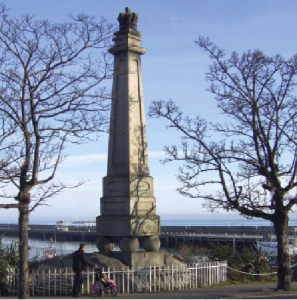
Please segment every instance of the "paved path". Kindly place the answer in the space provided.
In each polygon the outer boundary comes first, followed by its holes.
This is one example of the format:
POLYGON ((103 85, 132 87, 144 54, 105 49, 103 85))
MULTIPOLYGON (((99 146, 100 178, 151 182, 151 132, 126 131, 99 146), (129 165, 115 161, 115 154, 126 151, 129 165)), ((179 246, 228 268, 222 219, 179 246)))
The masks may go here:
MULTIPOLYGON (((275 292, 276 283, 258 283, 234 285, 203 288, 198 288, 179 291, 170 291, 153 293, 142 293, 124 294, 120 294, 117 299, 218 299, 223 298, 227 299, 231 298, 248 299, 297 299, 297 282, 293 282, 292 287, 294 291, 287 292, 281 291, 275 292)), ((52 299, 56 298, 67 299, 67 297, 56 297, 42 296, 40 297, 32 297, 30 298, 47 299, 52 299)), ((83 296, 80 298, 87 299, 93 299, 99 297, 96 295, 90 295, 88 296, 83 296)), ((114 298, 109 295, 105 295, 105 298, 114 298)), ((18 298, 16 297, 10 297, 13 298, 18 298)))
POLYGON ((289 297, 294 297, 291 299, 297 299, 297 287, 297 282, 292 284, 292 286, 296 291, 284 292, 275 292, 276 283, 243 284, 218 287, 199 288, 191 289, 180 291, 172 291, 156 293, 126 294, 120 295, 121 298, 130 299, 128 298, 149 299, 200 299, 223 298, 250 298, 273 299, 273 297, 278 297, 275 299, 285 299, 289 297))

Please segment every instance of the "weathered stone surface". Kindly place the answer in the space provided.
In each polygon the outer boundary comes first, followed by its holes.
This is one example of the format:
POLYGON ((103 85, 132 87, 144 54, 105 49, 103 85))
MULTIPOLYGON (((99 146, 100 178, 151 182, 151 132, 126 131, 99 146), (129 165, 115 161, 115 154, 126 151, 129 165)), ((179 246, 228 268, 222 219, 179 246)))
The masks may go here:
POLYGON ((156 267, 161 266, 168 265, 172 266, 183 265, 183 262, 179 260, 170 254, 163 251, 158 251, 154 252, 154 251, 149 252, 145 251, 140 251, 136 253, 134 253, 112 252, 111 256, 121 261, 125 264, 131 268, 137 269, 142 268, 147 268, 155 265, 156 267))
POLYGON ((99 251, 104 253, 108 253, 112 251, 113 250, 115 245, 113 239, 110 237, 99 237, 96 241, 96 245, 99 251))
POLYGON ((114 214, 110 215, 98 216, 96 220, 97 222, 96 231, 97 229, 97 235, 102 236, 119 236, 117 237, 126 236, 146 236, 159 235, 160 229, 160 217, 156 215, 147 216, 135 215, 126 215, 114 214))
POLYGON ((139 242, 137 237, 125 237, 123 238, 122 238, 119 244, 120 249, 124 252, 127 253, 136 253, 138 251, 139 247, 139 242))
POLYGON ((110 132, 108 156, 107 176, 103 178, 103 195, 100 201, 100 209, 101 215, 96 218, 97 230, 97 235, 102 236, 125 237, 150 236, 158 236, 160 232, 160 217, 156 215, 156 200, 154 196, 154 189, 153 178, 149 174, 147 142, 144 106, 142 77, 140 56, 147 51, 141 47, 141 34, 137 29, 138 14, 131 12, 131 8, 126 8, 126 12, 119 14, 120 30, 114 34, 114 46, 109 50, 114 56, 114 74, 110 123, 110 132))
POLYGON ((142 246, 146 251, 158 251, 160 248, 160 238, 157 236, 148 236, 143 239, 142 246))
MULTIPOLYGON (((68 269, 68 273, 72 269, 73 259, 73 253, 68 255, 59 257, 57 256, 51 259, 45 260, 41 262, 33 262, 35 263, 30 262, 29 264, 30 270, 35 270, 36 273, 44 270, 47 274, 49 269, 54 273, 54 269, 68 269)), ((98 265, 101 269, 104 268, 105 270, 109 267, 118 270, 122 270, 126 265, 121 261, 120 261, 111 254, 103 253, 85 253, 86 257, 90 260, 98 265)))
POLYGON ((138 14, 136 13, 131 13, 131 9, 130 7, 126 7, 125 9, 125 13, 120 13, 118 17, 119 25, 120 30, 123 30, 131 28, 132 29, 137 30, 138 14))

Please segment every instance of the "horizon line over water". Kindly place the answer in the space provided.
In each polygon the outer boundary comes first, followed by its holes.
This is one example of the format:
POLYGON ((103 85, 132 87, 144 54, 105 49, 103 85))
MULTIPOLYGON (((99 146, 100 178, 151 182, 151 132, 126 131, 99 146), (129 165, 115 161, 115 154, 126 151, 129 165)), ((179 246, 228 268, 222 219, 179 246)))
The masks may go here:
MULTIPOLYGON (((212 226, 216 227, 221 226, 271 226, 272 223, 269 221, 261 219, 254 219, 250 220, 246 219, 232 219, 204 220, 206 219, 200 220, 187 219, 175 220, 164 220, 163 221, 161 217, 161 226, 212 226)), ((57 225, 55 221, 29 221, 29 225, 57 225)), ((289 221, 289 226, 297 226, 297 219, 292 219, 294 220, 289 221)), ((3 224, 17 224, 17 222, 0 222, 3 224)), ((64 220, 66 222, 71 226, 74 221, 64 220)), ((82 226, 84 225, 79 225, 82 226)))

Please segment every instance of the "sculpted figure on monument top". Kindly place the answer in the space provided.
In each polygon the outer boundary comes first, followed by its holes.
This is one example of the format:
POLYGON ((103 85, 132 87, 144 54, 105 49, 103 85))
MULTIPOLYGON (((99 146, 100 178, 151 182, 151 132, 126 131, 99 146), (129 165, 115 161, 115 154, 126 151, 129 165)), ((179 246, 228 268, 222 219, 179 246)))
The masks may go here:
POLYGON ((129 29, 137 30, 138 14, 136 13, 131 13, 131 9, 130 7, 126 7, 125 9, 125 13, 120 13, 118 17, 119 25, 119 29, 122 30, 129 29))

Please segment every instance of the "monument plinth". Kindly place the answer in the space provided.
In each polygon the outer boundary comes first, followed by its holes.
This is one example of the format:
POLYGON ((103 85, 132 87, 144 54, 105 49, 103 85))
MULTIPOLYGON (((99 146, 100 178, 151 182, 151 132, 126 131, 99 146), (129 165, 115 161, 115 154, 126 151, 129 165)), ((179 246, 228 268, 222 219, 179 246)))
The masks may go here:
POLYGON ((100 209, 101 215, 96 218, 96 228, 98 236, 97 245, 101 251, 111 251, 115 237, 121 238, 119 245, 122 251, 126 253, 133 253, 138 251, 139 244, 138 237, 144 237, 142 246, 148 251, 157 251, 160 246, 159 236, 160 232, 160 218, 156 213, 156 201, 153 188, 153 179, 149 174, 147 143, 143 97, 143 91, 140 56, 147 51, 140 46, 141 34, 137 29, 138 13, 131 13, 130 8, 126 8, 126 12, 118 15, 119 31, 115 32, 113 40, 116 44, 108 51, 114 55, 114 72, 109 142, 107 176, 103 178, 103 196, 100 200, 100 209))

